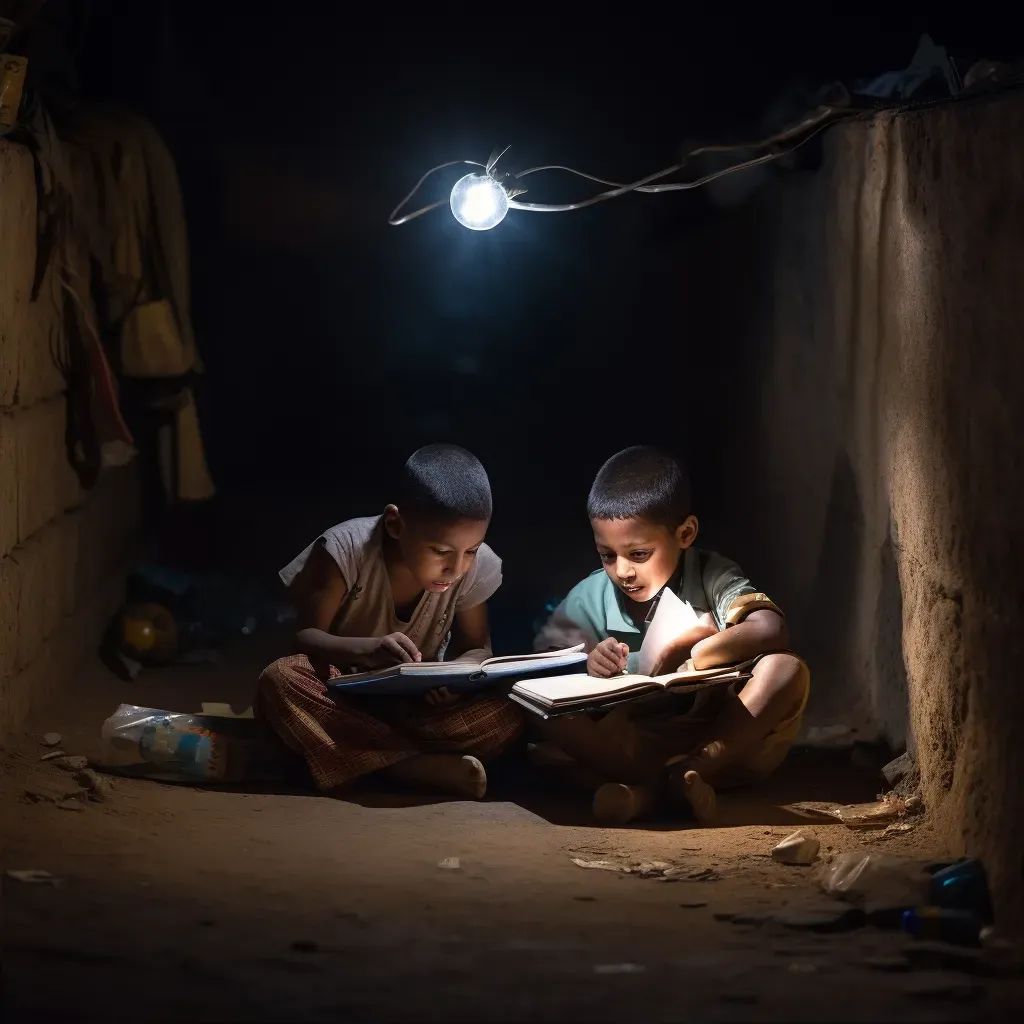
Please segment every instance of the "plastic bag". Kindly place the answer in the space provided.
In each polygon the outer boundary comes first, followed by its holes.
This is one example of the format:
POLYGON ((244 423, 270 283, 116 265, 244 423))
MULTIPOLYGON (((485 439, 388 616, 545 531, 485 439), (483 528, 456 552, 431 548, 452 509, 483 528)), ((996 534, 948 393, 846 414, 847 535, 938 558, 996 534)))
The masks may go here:
POLYGON ((199 784, 234 783, 244 781, 276 781, 282 777, 282 768, 258 723, 252 718, 180 713, 122 704, 102 726, 103 767, 114 772, 172 782, 199 784))
POLYGON ((838 898, 860 904, 869 903, 875 906, 912 907, 927 903, 931 877, 923 863, 885 854, 850 851, 839 855, 822 870, 821 883, 826 892, 838 898))

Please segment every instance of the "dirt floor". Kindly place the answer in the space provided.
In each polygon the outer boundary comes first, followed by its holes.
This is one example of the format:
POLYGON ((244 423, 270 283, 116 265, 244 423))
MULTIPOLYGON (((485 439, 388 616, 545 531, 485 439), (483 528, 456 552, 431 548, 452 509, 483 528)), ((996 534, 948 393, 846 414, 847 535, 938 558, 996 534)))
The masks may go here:
MULTIPOLYGON (((117 779, 110 802, 75 811, 26 800, 25 788, 67 781, 41 761, 40 733, 60 731, 66 751, 98 757, 100 723, 121 702, 197 712, 202 701, 227 701, 242 711, 274 638, 250 640, 221 666, 151 671, 135 683, 121 683, 98 665, 86 666, 63 702, 36 718, 5 752, 2 798, 3 869, 44 869, 62 880, 56 887, 4 879, 3 907, 6 1020, 472 1020, 476 1021, 721 1020, 1001 1020, 1024 994, 1018 979, 981 977, 970 955, 950 964, 939 950, 916 947, 901 935, 865 927, 826 935, 796 927, 805 908, 841 911, 815 884, 817 868, 785 867, 766 856, 773 844, 806 820, 785 807, 795 800, 870 800, 878 787, 871 773, 852 765, 849 753, 795 750, 780 775, 753 795, 724 797, 718 828, 669 822, 615 831, 592 826, 586 802, 525 785, 523 775, 507 768, 484 803, 437 801, 372 790, 353 803, 296 791, 218 791, 117 779), (577 867, 571 860, 666 861, 686 868, 676 882, 577 867)), ((841 826, 814 824, 824 852, 857 848, 938 857, 926 823, 896 837, 870 840, 841 826)))

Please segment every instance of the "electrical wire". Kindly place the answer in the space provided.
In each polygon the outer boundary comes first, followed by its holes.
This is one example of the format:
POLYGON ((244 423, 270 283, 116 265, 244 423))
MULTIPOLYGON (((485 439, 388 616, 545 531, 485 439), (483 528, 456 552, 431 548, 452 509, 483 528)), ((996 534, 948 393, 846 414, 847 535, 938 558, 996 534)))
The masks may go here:
POLYGON ((426 172, 419 180, 413 188, 394 209, 388 219, 389 225, 399 226, 448 202, 448 200, 441 200, 419 209, 399 219, 397 214, 412 198, 429 176, 438 171, 453 166, 468 165, 487 169, 487 165, 475 161, 465 160, 453 160, 437 166, 426 172))
MULTIPOLYGON (((687 190, 699 187, 714 179, 778 159, 794 151, 827 127, 856 113, 851 109, 826 106, 815 109, 800 121, 764 139, 749 143, 705 145, 690 151, 682 161, 631 183, 621 183, 597 177, 564 165, 545 165, 527 169, 512 176, 517 180, 541 171, 561 170, 600 184, 612 186, 610 190, 574 203, 562 204, 527 203, 509 199, 509 208, 537 212, 565 212, 585 207, 635 191, 647 193, 687 190), (694 181, 652 184, 660 179, 680 171, 695 157, 705 154, 756 150, 786 142, 802 135, 795 144, 710 173, 694 181)), ((399 226, 447 203, 447 199, 434 202, 400 218, 398 213, 413 197, 430 175, 447 167, 466 165, 480 167, 489 173, 509 146, 497 156, 492 156, 487 164, 466 160, 455 160, 436 166, 424 174, 414 187, 396 207, 388 219, 390 225, 399 226)))
MULTIPOLYGON (((836 121, 835 120, 820 124, 797 142, 785 149, 765 154, 713 172, 693 181, 667 183, 652 185, 647 183, 681 170, 685 165, 685 161, 630 184, 621 184, 613 182, 601 182, 617 186, 613 189, 574 203, 556 204, 525 203, 509 199, 509 208, 537 212, 566 212, 582 208, 635 191, 653 193, 694 189, 718 178, 776 160, 793 152, 836 121)), ((582 174, 569 168, 564 168, 572 173, 582 174)), ((591 176, 583 174, 582 176, 597 180, 591 176)), ((755 147, 733 147, 746 149, 755 147)))

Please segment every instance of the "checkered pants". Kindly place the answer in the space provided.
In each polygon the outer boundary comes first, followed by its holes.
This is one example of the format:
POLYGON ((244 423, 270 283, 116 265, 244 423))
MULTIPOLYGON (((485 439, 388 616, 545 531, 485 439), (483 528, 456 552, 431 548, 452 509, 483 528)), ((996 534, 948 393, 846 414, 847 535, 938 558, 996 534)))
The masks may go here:
MULTIPOLYGON (((502 752, 522 731, 524 721, 516 705, 503 698, 486 696, 466 698, 454 707, 432 707, 421 698, 351 697, 333 693, 316 674, 306 655, 293 655, 274 662, 260 676, 254 708, 257 716, 265 721, 291 749, 305 758, 318 788, 326 790, 396 764, 419 753, 466 753, 485 759, 502 752)), ((339 678, 342 673, 332 666, 329 678, 339 678)))

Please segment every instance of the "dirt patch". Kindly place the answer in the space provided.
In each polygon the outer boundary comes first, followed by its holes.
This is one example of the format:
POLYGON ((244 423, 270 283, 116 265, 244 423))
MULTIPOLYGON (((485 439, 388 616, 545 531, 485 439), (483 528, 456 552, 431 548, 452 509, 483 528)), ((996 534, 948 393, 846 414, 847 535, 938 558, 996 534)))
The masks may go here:
MULTIPOLYGON (((91 669, 63 705, 38 719, 6 754, 1 805, 5 832, 4 869, 40 869, 61 880, 55 885, 4 880, 6 996, 9 1019, 135 1018, 180 1019, 596 1020, 617 1019, 873 1019, 899 1011, 903 1019, 962 1019, 991 1012, 1011 983, 965 983, 956 971, 941 971, 932 988, 958 989, 960 1002, 927 997, 918 972, 884 972, 871 964, 896 962, 906 943, 900 936, 863 928, 839 935, 795 930, 777 922, 778 914, 829 910, 808 869, 772 861, 769 849, 792 828, 792 799, 865 799, 874 784, 833 754, 827 771, 819 757, 798 753, 771 787, 742 798, 724 795, 722 827, 697 829, 671 820, 619 831, 592 827, 584 803, 523 787, 508 772, 491 799, 482 803, 424 802, 375 790, 353 803, 297 791, 230 792, 118 779, 106 802, 84 801, 82 813, 64 814, 54 802, 24 800, 26 787, 75 787, 74 777, 40 760, 40 733, 60 729, 68 754, 95 755, 100 721, 122 700, 188 710, 209 699, 244 705, 264 652, 255 644, 234 655, 227 670, 155 673, 136 684, 121 684, 91 669), (675 879, 577 867, 572 859, 670 863, 683 869, 675 879)), ((851 849, 861 840, 839 824, 805 824, 827 849, 851 849)), ((926 825, 871 846, 938 853, 926 825)))

